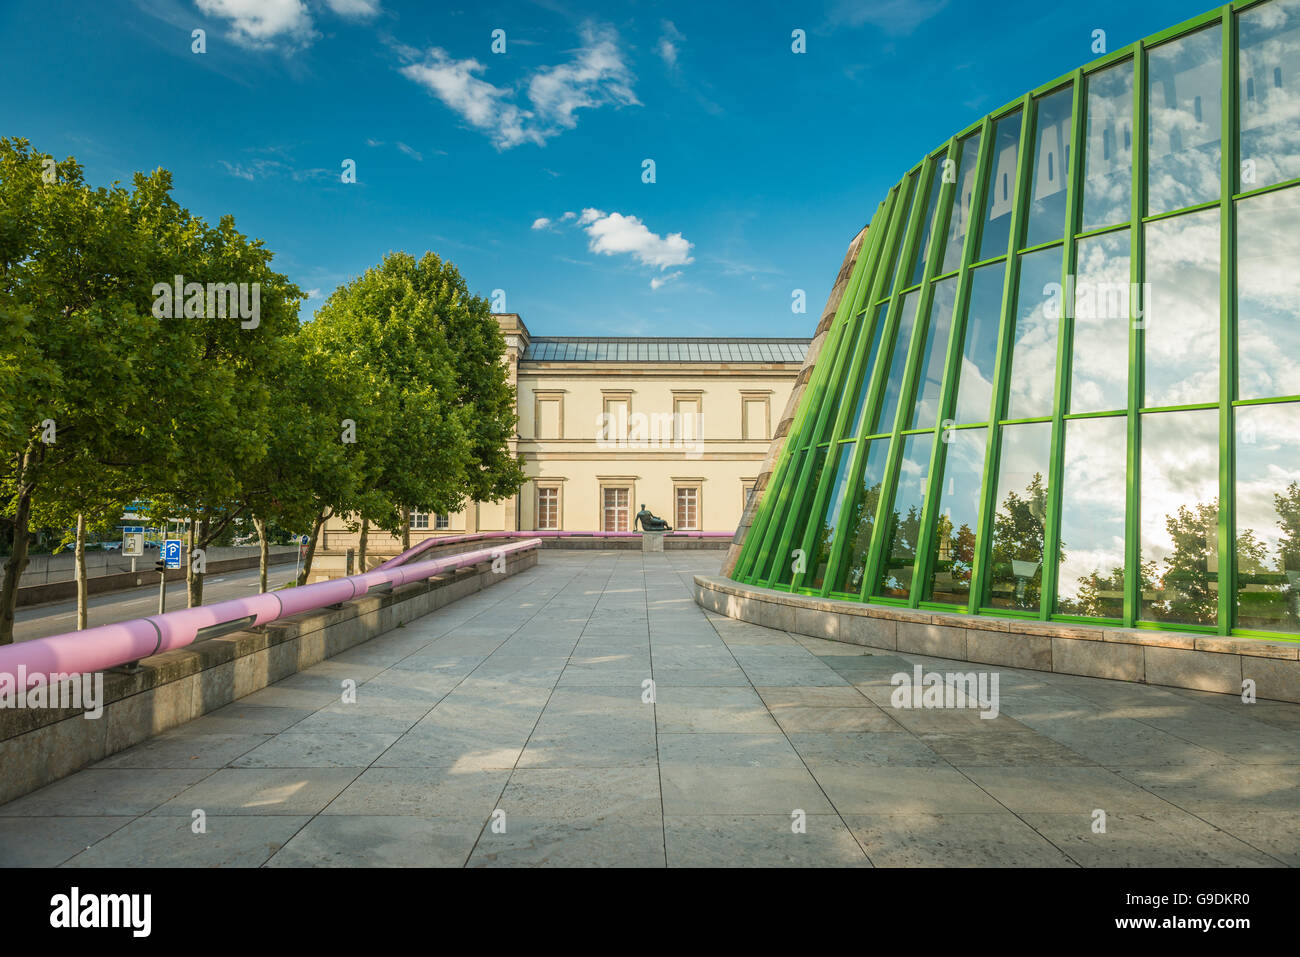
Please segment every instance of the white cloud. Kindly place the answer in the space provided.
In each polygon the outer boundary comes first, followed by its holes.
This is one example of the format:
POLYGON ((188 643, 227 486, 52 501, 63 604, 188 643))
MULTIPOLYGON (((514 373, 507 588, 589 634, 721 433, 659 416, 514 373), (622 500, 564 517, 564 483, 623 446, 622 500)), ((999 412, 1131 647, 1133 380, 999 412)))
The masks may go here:
POLYGON ((408 145, 400 141, 396 143, 397 148, 402 152, 418 161, 422 161, 423 157, 421 153, 408 145))
POLYGON ((552 220, 546 217, 540 217, 535 219, 531 226, 531 230, 544 230, 550 228, 552 225, 552 220))
POLYGON ((287 40, 296 45, 305 45, 315 37, 311 17, 302 0, 196 0, 196 5, 203 14, 231 21, 230 38, 239 45, 253 49, 270 49, 277 40, 287 40))
POLYGON ((530 108, 520 107, 515 89, 497 86, 479 76, 487 67, 474 58, 456 60, 440 48, 433 48, 423 62, 408 64, 399 72, 426 88, 473 127, 486 133, 499 151, 530 142, 542 147, 548 139, 576 126, 578 109, 640 104, 631 88, 633 78, 622 58, 613 29, 589 24, 582 29, 583 43, 569 62, 536 70, 525 84, 530 108))
POLYGON ((681 269, 662 277, 655 277, 651 279, 650 284, 652 290, 657 290, 666 284, 678 278, 683 274, 681 269))
POLYGON ((364 17, 373 16, 379 12, 379 0, 325 0, 328 7, 335 13, 343 16, 364 17))
POLYGON ((629 254, 642 264, 663 269, 689 264, 694 261, 690 253, 694 245, 685 239, 680 232, 662 236, 651 232, 639 218, 615 212, 607 215, 602 210, 584 209, 578 221, 584 227, 589 239, 589 249, 593 252, 606 255, 629 254))
POLYGON ((678 59, 679 45, 685 38, 671 21, 663 20, 662 25, 662 33, 656 47, 656 52, 670 70, 676 70, 678 66, 678 59))
POLYGON ((843 25, 854 28, 869 24, 878 28, 887 34, 898 36, 911 34, 921 23, 935 16, 946 8, 949 0, 838 0, 829 12, 829 20, 833 26, 843 25))

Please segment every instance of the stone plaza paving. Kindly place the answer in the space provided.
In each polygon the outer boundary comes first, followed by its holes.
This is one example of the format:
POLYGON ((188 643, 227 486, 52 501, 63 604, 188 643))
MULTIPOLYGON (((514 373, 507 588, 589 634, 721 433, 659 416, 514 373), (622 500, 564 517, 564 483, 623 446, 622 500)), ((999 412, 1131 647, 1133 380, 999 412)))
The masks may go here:
POLYGON ((828 642, 708 615, 692 601, 692 575, 717 572, 721 551, 615 552, 545 550, 537 567, 1 807, 0 866, 666 866, 1293 866, 1300 863, 1300 706, 1214 694, 999 668, 1000 714, 990 721, 971 709, 895 709, 890 678, 919 664, 932 671, 990 671, 983 666, 828 642), (355 704, 340 699, 346 681, 357 682, 355 704), (1094 831, 1098 811, 1105 811, 1105 833, 1094 831))

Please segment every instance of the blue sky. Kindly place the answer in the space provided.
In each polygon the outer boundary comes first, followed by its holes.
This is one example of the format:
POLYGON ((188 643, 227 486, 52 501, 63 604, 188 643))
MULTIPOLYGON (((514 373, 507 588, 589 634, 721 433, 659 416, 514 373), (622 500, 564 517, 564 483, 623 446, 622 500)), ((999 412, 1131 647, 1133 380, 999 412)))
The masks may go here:
POLYGON ((1091 5, 989 0, 827 0, 823 3, 487 2, 463 5, 385 0, 6 0, 0 6, 0 72, 6 91, 0 134, 28 137, 39 151, 80 159, 93 183, 129 179, 133 171, 161 166, 173 171, 178 201, 211 221, 226 213, 276 253, 276 266, 306 290, 317 290, 304 312, 391 250, 434 251, 456 263, 476 294, 501 289, 534 335, 811 335, 848 242, 907 168, 952 133, 1029 89, 1091 59, 1092 30, 1104 29, 1111 50, 1210 9, 1206 0, 1099 0, 1091 5), (806 30, 807 53, 791 52, 791 31, 806 30), (806 290, 807 314, 790 311, 794 289, 806 290), (194 29, 206 30, 206 53, 192 53, 194 29), (356 184, 340 182, 346 159, 356 161, 356 184), (656 182, 642 183, 643 160, 654 159, 656 182), (494 30, 505 31, 505 53, 492 52, 494 30))

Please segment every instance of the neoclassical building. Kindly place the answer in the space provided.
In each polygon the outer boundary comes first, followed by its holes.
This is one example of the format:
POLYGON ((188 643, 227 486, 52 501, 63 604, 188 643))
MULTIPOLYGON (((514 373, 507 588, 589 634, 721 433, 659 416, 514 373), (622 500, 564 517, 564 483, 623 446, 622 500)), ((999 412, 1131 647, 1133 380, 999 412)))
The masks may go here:
MULTIPOLYGON (((778 421, 802 367, 809 342, 806 338, 533 337, 518 313, 496 315, 504 336, 510 381, 517 389, 517 437, 512 444, 524 459, 527 481, 515 496, 498 503, 474 502, 455 514, 414 513, 411 520, 413 542, 427 535, 504 530, 628 531, 641 503, 679 530, 734 531, 754 485, 778 421)), ((323 548, 350 548, 357 538, 341 518, 326 525, 323 548)), ((372 549, 390 549, 384 534, 371 534, 372 549)))

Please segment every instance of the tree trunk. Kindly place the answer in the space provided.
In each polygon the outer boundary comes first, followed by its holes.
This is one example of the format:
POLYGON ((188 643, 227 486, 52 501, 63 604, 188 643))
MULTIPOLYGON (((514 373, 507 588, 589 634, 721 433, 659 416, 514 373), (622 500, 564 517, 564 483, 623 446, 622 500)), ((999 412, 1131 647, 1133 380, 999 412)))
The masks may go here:
POLYGON ((195 570, 194 555, 196 549, 206 549, 209 522, 206 517, 197 521, 191 519, 188 525, 187 539, 188 543, 186 573, 188 600, 188 607, 193 608, 203 605, 203 595, 204 573, 195 570))
POLYGON ((31 452, 23 452, 18 455, 18 485, 13 523, 13 545, 11 553, 4 565, 3 587, 0 591, 0 645, 12 643, 17 594, 20 578, 28 563, 29 527, 33 488, 28 473, 31 457, 31 452))
POLYGON ((402 523, 402 551, 406 551, 410 549, 410 520, 411 512, 410 508, 404 506, 401 511, 402 523))
POLYGON ((267 537, 265 519, 253 517, 253 523, 259 539, 259 567, 260 571, 259 586, 259 593, 264 593, 268 591, 269 545, 267 537))
POLYGON ((307 583, 321 529, 329 516, 329 512, 322 512, 316 518, 307 544, 307 548, 296 583, 299 588, 307 583))
POLYGON ((369 524, 368 519, 363 518, 361 524, 360 529, 358 549, 358 573, 363 573, 367 571, 366 562, 369 524))
POLYGON ((85 537, 86 533, 84 513, 78 512, 77 516, 75 550, 75 569, 77 604, 77 630, 84 630, 88 624, 88 588, 85 558, 85 537))

